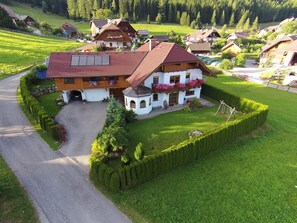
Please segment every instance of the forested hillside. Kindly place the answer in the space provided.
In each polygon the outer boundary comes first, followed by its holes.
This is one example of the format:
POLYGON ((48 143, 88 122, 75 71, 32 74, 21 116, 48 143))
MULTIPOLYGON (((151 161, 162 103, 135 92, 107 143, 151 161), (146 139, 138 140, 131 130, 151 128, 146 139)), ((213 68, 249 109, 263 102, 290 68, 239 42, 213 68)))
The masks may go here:
MULTIPOLYGON (((260 23, 278 21, 291 16, 297 16, 297 0, 207 0, 121 0, 36 0, 18 0, 16 1, 30 3, 36 6, 42 7, 44 11, 50 11, 59 14, 66 14, 72 18, 82 18, 89 19, 93 16, 99 18, 104 17, 124 17, 135 21, 144 20, 156 21, 161 22, 179 22, 182 15, 186 16, 189 24, 194 20, 206 24, 228 24, 233 25, 239 21, 243 14, 247 14, 252 22, 257 16, 260 23)), ((8 2, 10 0, 1 0, 8 2)))

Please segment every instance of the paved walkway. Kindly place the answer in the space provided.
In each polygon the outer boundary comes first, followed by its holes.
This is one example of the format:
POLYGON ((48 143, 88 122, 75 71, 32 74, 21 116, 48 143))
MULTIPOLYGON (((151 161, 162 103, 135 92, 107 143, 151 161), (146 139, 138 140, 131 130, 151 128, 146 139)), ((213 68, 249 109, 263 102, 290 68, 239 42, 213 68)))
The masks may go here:
MULTIPOLYGON (((41 222, 62 223, 80 223, 84 222, 89 223, 109 223, 113 222, 118 223, 130 222, 128 218, 124 215, 89 182, 88 178, 88 174, 84 171, 72 160, 59 151, 52 151, 34 130, 18 107, 16 95, 16 90, 19 84, 19 79, 24 73, 0 81, 0 152, 23 186, 28 193, 36 208, 41 222)), ((81 126, 75 126, 79 130, 81 126)))

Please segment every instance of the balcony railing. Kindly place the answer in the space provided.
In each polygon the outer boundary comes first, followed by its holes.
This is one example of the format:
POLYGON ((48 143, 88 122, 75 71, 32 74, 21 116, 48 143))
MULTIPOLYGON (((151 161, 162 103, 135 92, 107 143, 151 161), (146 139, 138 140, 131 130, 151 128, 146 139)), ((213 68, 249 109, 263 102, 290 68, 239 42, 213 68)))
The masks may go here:
POLYGON ((154 92, 157 93, 170 93, 180 91, 185 91, 189 90, 193 88, 197 88, 201 87, 201 86, 204 82, 204 80, 190 80, 189 82, 185 83, 177 83, 172 85, 168 84, 153 84, 152 87, 154 92))

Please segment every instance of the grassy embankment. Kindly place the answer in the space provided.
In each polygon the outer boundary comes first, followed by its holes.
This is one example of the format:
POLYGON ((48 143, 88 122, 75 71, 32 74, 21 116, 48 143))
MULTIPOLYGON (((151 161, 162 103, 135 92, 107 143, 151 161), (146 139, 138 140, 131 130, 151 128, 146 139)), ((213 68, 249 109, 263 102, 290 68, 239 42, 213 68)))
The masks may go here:
POLYGON ((106 193, 116 204, 136 222, 262 222, 295 222, 297 217, 296 175, 297 161, 296 147, 297 121, 295 117, 297 110, 297 95, 262 86, 226 76, 220 76, 207 81, 212 85, 216 86, 239 96, 250 98, 270 106, 269 114, 266 126, 237 141, 221 150, 212 153, 198 161, 159 177, 147 183, 130 190, 116 194, 106 193))
POLYGON ((25 191, 20 184, 18 180, 14 175, 12 171, 8 166, 0 154, 0 214, 0 222, 7 223, 31 223, 38 222, 38 218, 34 208, 28 196, 25 191))
POLYGON ((6 77, 11 74, 17 73, 29 67, 34 63, 41 62, 50 55, 51 52, 66 51, 80 47, 83 44, 71 41, 56 39, 42 37, 26 34, 0 30, 0 71, 4 71, 7 75, 0 74, 0 80, 6 77))

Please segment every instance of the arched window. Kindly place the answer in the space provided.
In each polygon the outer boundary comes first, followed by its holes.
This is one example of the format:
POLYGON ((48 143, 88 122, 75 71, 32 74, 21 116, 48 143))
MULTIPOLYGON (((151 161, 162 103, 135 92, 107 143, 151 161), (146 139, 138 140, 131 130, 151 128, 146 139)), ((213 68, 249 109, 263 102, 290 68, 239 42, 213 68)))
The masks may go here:
POLYGON ((140 108, 146 108, 146 104, 145 100, 142 100, 140 103, 140 108))
POLYGON ((130 103, 130 108, 136 108, 136 104, 134 100, 131 100, 130 103))

